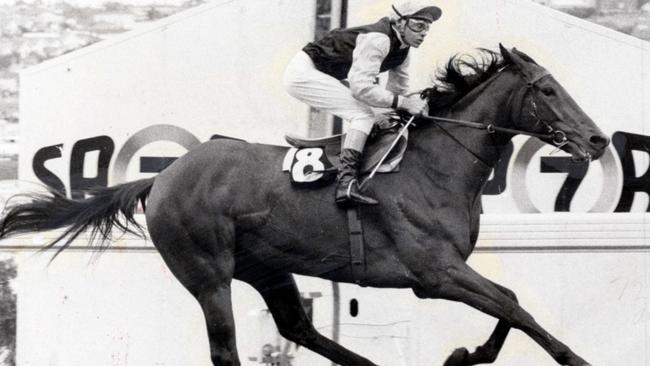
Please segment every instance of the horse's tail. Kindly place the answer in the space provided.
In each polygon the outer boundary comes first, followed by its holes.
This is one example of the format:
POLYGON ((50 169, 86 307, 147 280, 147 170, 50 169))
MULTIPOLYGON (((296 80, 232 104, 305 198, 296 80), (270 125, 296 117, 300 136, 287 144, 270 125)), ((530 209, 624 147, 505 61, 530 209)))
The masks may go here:
POLYGON ((29 199, 24 203, 9 204, 0 220, 0 239, 16 234, 45 231, 61 228, 68 228, 53 241, 46 245, 44 249, 48 249, 64 239, 66 240, 58 249, 55 256, 68 247, 83 231, 90 229, 90 244, 99 239, 99 250, 105 250, 110 243, 112 230, 114 226, 124 233, 128 232, 140 236, 144 236, 144 228, 133 218, 139 201, 145 208, 145 201, 153 185, 154 177, 105 188, 99 188, 89 191, 90 197, 85 199, 70 199, 60 192, 52 190, 47 193, 22 194, 15 197, 29 199))

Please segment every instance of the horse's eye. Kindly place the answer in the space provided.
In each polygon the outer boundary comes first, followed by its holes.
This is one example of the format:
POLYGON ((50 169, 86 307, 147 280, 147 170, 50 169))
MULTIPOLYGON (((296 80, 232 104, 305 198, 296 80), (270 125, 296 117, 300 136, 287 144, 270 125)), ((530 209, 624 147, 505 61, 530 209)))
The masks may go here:
POLYGON ((548 96, 552 96, 555 95, 555 92, 553 88, 549 87, 543 87, 542 89, 541 87, 541 91, 544 95, 548 96))

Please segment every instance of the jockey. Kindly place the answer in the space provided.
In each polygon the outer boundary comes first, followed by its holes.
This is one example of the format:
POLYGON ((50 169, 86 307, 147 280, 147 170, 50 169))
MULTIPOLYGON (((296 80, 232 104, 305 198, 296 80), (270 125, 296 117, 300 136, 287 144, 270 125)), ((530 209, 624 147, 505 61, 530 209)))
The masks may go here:
POLYGON ((378 200, 360 193, 358 173, 366 140, 377 119, 372 108, 390 108, 404 110, 414 115, 421 114, 425 111, 426 103, 419 95, 408 95, 409 77, 407 70, 409 62, 409 51, 411 47, 419 47, 428 33, 432 23, 440 18, 442 10, 427 0, 404 0, 392 6, 392 14, 373 24, 350 28, 332 30, 320 40, 307 44, 292 60, 285 71, 284 82, 289 94, 314 108, 333 114, 350 123, 347 130, 340 157, 340 170, 337 176, 336 203, 343 206, 361 204, 377 204, 378 200), (388 79, 385 89, 376 82, 379 74, 388 71, 388 79), (348 79, 349 88, 340 82, 348 79))

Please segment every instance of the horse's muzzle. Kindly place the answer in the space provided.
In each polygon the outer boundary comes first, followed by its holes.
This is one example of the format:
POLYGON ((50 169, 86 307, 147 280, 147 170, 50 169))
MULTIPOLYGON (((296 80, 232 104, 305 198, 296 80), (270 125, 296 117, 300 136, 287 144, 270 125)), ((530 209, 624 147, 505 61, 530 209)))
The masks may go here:
POLYGON ((588 138, 589 146, 591 151, 588 152, 592 159, 595 160, 599 158, 604 154, 605 150, 612 140, 607 136, 603 134, 595 134, 588 138))
POLYGON ((597 149, 602 150, 606 148, 610 143, 611 141, 609 137, 605 135, 594 135, 589 138, 589 142, 597 149))

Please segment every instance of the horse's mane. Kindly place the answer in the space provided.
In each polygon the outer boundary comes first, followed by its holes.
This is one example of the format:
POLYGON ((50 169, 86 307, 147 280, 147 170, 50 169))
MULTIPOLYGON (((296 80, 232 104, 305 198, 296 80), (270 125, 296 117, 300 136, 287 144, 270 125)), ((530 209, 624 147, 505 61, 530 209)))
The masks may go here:
POLYGON ((477 56, 466 54, 457 54, 450 58, 444 67, 437 69, 433 87, 422 90, 422 97, 428 100, 430 113, 435 114, 435 112, 451 107, 466 95, 473 89, 497 73, 501 68, 505 66, 506 62, 499 53, 486 49, 478 48, 479 52, 477 56))

